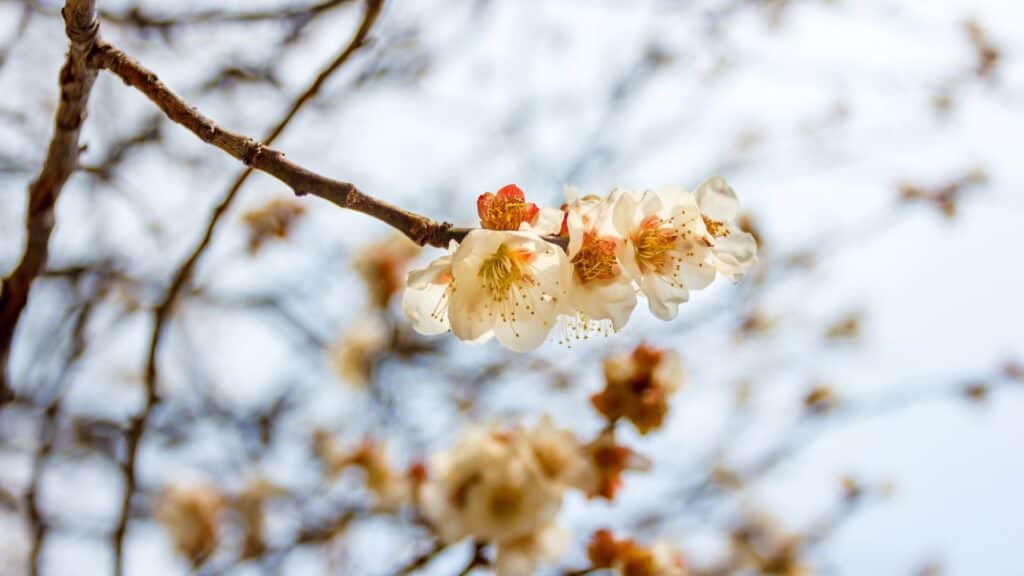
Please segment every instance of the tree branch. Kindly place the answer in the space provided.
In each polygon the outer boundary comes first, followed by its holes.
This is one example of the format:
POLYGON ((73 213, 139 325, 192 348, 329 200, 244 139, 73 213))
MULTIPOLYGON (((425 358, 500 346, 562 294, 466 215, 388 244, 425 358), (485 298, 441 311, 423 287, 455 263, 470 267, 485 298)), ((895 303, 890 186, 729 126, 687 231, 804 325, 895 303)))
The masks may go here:
POLYGON ((29 198, 26 213, 26 245, 19 264, 3 282, 0 294, 0 407, 13 396, 8 373, 9 353, 17 323, 27 303, 32 283, 45 266, 48 258, 48 244, 54 225, 54 206, 67 180, 77 167, 80 152, 79 141, 80 130, 85 118, 88 101, 97 72, 88 62, 88 56, 98 39, 98 22, 96 18, 95 0, 68 0, 62 12, 70 44, 65 63, 60 73, 61 96, 56 114, 54 131, 45 162, 37 178, 29 187, 29 198))
POLYGON ((383 221, 402 232, 417 244, 446 247, 451 240, 461 240, 470 230, 453 228, 450 224, 437 222, 425 217, 402 209, 363 193, 350 183, 322 176, 288 160, 283 152, 269 147, 249 137, 224 129, 190 105, 166 86, 156 75, 115 47, 105 43, 96 46, 90 61, 98 67, 108 70, 144 94, 160 108, 169 119, 183 126, 205 142, 217 147, 253 169, 269 174, 287 185, 299 196, 310 194, 320 197, 340 207, 358 211, 383 221))
MULTIPOLYGON (((123 466, 125 485, 118 522, 112 536, 118 574, 123 573, 124 545, 133 497, 136 491, 137 477, 137 452, 153 409, 160 402, 157 391, 158 373, 157 358, 165 326, 179 294, 187 284, 199 259, 212 240, 216 228, 253 171, 252 164, 261 151, 279 137, 301 109, 318 94, 330 76, 343 66, 364 44, 379 15, 384 0, 366 0, 366 7, 362 22, 351 41, 292 104, 287 112, 260 143, 221 130, 171 92, 151 73, 136 65, 131 71, 150 85, 162 88, 165 93, 159 101, 147 93, 167 115, 174 119, 176 114, 192 112, 194 116, 186 126, 202 138, 217 145, 223 149, 240 151, 242 161, 251 166, 240 174, 213 212, 203 235, 184 263, 177 270, 165 295, 155 310, 153 325, 150 335, 144 380, 146 397, 144 409, 132 422, 126 435, 126 456, 123 466), (197 132, 192 126, 198 126, 202 132, 197 132), (217 139, 217 134, 229 136, 217 139)), ((111 54, 116 62, 134 63, 126 56, 108 45, 98 47, 101 57, 97 61, 103 62, 102 54, 111 54)), ((122 75, 127 83, 132 83, 122 75)))

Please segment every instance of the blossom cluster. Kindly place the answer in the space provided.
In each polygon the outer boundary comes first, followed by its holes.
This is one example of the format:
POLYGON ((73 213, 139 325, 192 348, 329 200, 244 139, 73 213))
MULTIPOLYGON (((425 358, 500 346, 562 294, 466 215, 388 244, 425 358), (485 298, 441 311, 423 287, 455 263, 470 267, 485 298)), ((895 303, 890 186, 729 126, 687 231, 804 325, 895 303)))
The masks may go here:
POLYGON ((431 477, 422 484, 418 497, 421 511, 445 542, 452 543, 469 537, 495 546, 495 570, 499 576, 526 576, 534 573, 538 565, 559 558, 571 534, 556 524, 565 489, 577 489, 591 497, 612 499, 623 471, 644 468, 646 463, 631 450, 617 444, 612 430, 605 431, 590 443, 581 442, 571 431, 559 428, 546 416, 531 428, 500 428, 478 429, 466 435, 450 452, 437 455, 431 463, 431 477))
POLYGON ((738 226, 739 203, 733 190, 721 177, 712 177, 692 192, 677 186, 640 192, 616 187, 605 197, 583 195, 573 187, 566 188, 566 203, 560 208, 541 208, 527 201, 523 192, 515 184, 480 196, 477 204, 481 228, 470 231, 460 243, 452 242, 448 254, 409 274, 402 307, 416 330, 426 335, 437 334, 450 330, 461 340, 482 341, 493 338, 514 351, 528 351, 542 344, 556 325, 561 325, 569 337, 586 337, 594 333, 609 333, 623 329, 637 304, 639 293, 646 297, 651 312, 660 319, 670 320, 678 314, 678 305, 689 300, 689 292, 707 287, 719 273, 736 282, 756 261, 757 244, 753 236, 738 226))
MULTIPOLYGON (((416 457, 403 464, 391 461, 385 443, 368 438, 356 443, 340 440, 326 429, 313 430, 310 448, 320 466, 321 479, 327 486, 347 476, 343 485, 351 491, 359 478, 369 505, 357 507, 367 515, 414 516, 435 538, 439 550, 471 539, 482 559, 499 576, 529 576, 540 567, 561 561, 573 534, 557 523, 566 493, 574 490, 589 499, 616 501, 628 475, 651 470, 651 461, 621 441, 618 430, 628 422, 642 435, 661 429, 669 409, 668 399, 685 381, 681 358, 671 350, 641 344, 631 351, 607 357, 604 364, 605 387, 591 398, 593 406, 605 421, 594 435, 586 438, 558 425, 547 414, 531 425, 495 425, 469 428, 451 448, 426 458, 416 457)), ((195 569, 205 564, 221 550, 240 549, 242 558, 256 558, 269 549, 266 509, 299 495, 258 475, 233 494, 206 483, 170 485, 160 493, 154 510, 177 550, 195 569)), ((681 556, 664 542, 646 546, 599 529, 588 546, 589 570, 610 570, 629 576, 687 576, 686 565, 681 556)))

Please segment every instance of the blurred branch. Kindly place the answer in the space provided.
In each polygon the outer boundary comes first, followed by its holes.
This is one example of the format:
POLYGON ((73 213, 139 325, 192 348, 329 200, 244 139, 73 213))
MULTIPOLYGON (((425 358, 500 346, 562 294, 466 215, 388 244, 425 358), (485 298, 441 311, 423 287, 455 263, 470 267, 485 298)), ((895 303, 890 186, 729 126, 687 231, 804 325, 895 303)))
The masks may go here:
MULTIPOLYGON (((226 150, 242 151, 240 157, 249 166, 255 166, 264 146, 272 143, 295 117, 302 107, 317 95, 330 76, 344 65, 356 51, 365 45, 367 37, 380 12, 383 0, 366 0, 366 9, 360 26, 350 42, 295 101, 285 115, 260 143, 221 130, 164 87, 156 76, 137 65, 126 56, 108 45, 100 46, 99 51, 101 66, 114 70, 126 70, 129 76, 119 73, 128 84, 133 84, 132 78, 156 89, 153 95, 143 89, 173 120, 176 113, 192 114, 191 123, 185 125, 201 136, 209 134, 208 142, 231 142, 220 146, 226 150), (197 126, 209 132, 199 132, 197 126), (227 136, 218 140, 218 134, 227 136)), ((114 535, 115 560, 118 573, 122 573, 124 561, 123 548, 137 476, 136 464, 138 448, 153 409, 159 401, 157 390, 158 373, 157 358, 165 325, 180 292, 188 282, 201 255, 212 240, 216 227, 253 171, 251 167, 240 174, 228 192, 214 210, 202 238, 182 265, 178 268, 168 289, 155 311, 153 326, 150 336, 144 381, 146 393, 146 402, 142 412, 132 423, 126 438, 126 456, 124 465, 125 487, 118 523, 114 535)))
MULTIPOLYGON (((232 11, 217 9, 201 10, 179 14, 170 14, 160 15, 148 13, 138 6, 122 11, 104 9, 99 11, 100 19, 116 25, 164 31, 174 28, 212 24, 248 24, 269 21, 308 20, 321 13, 342 5, 350 3, 355 0, 322 0, 315 3, 232 11)), ((47 6, 37 0, 20 0, 27 10, 50 15, 56 12, 57 8, 53 6, 47 6)))
POLYGON ((46 265, 49 239, 55 223, 54 207, 64 185, 77 166, 79 152, 79 133, 85 117, 88 100, 97 72, 87 62, 87 56, 98 39, 98 22, 95 17, 95 0, 68 0, 63 10, 67 35, 70 41, 69 51, 60 75, 61 98, 56 115, 54 133, 47 153, 47 157, 38 177, 30 186, 26 218, 26 245, 20 262, 9 276, 3 280, 0 295, 0 406, 11 397, 8 369, 9 353, 16 326, 27 301, 32 283, 46 265))

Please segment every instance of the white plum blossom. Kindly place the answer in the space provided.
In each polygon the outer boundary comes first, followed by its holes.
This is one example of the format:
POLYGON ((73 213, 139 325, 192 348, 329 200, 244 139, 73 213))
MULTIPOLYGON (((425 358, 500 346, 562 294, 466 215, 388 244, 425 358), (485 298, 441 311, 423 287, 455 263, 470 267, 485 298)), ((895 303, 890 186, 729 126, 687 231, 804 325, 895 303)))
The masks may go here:
POLYGON ((576 188, 566 187, 567 202, 561 209, 540 207, 527 201, 521 189, 511 184, 477 199, 481 228, 470 231, 460 243, 452 242, 448 254, 409 274, 402 307, 416 331, 430 336, 451 330, 459 339, 478 342, 494 337, 507 348, 524 353, 541 345, 558 321, 576 338, 622 330, 635 308, 638 291, 644 295, 654 316, 667 321, 678 315, 678 305, 689 300, 690 291, 706 288, 719 272, 737 282, 757 261, 756 239, 737 225, 738 201, 732 188, 717 175, 700 185, 694 195, 678 185, 640 192, 616 188, 605 198, 581 195, 576 188))
POLYGON ((611 220, 611 205, 596 196, 578 197, 578 192, 573 188, 566 188, 567 201, 566 224, 569 240, 567 251, 573 269, 571 297, 567 306, 579 319, 584 326, 593 321, 609 321, 614 331, 620 330, 624 327, 637 303, 636 291, 630 278, 622 270, 617 255, 625 241, 617 235, 611 220))
POLYGON ((454 542, 468 536, 488 541, 503 541, 517 539, 543 528, 553 522, 561 506, 562 486, 550 480, 526 444, 515 441, 509 434, 492 430, 470 432, 450 453, 437 456, 432 463, 432 478, 422 488, 421 507, 446 541, 454 542))
POLYGON ((638 284, 648 301, 649 307, 654 315, 664 320, 670 320, 677 315, 679 304, 689 300, 689 291, 704 288, 713 281, 716 269, 709 261, 711 241, 698 207, 692 195, 682 187, 668 187, 655 191, 646 191, 641 194, 629 190, 617 189, 611 195, 614 225, 624 240, 618 254, 624 268, 638 284))
POLYGON ((714 176, 703 183, 696 189, 696 200, 708 233, 713 237, 711 250, 713 263, 717 270, 735 282, 757 261, 757 244, 753 235, 740 229, 735 222, 739 209, 739 201, 734 191, 722 177, 714 176))
POLYGON ((571 280, 571 266, 563 250, 534 234, 526 232, 509 232, 480 229, 469 232, 452 257, 452 271, 456 288, 450 297, 448 311, 452 331, 462 340, 476 340, 491 332, 506 347, 521 352, 532 350, 544 342, 554 324, 560 302, 568 297, 571 280))
POLYGON ((580 474, 588 470, 585 447, 570 431, 558 429, 547 415, 531 428, 472 430, 448 453, 434 456, 429 478, 420 488, 419 506, 424 515, 445 542, 452 543, 468 537, 495 545, 497 573, 501 576, 523 576, 534 574, 538 565, 556 558, 564 549, 569 535, 555 524, 565 489, 578 483, 580 474))

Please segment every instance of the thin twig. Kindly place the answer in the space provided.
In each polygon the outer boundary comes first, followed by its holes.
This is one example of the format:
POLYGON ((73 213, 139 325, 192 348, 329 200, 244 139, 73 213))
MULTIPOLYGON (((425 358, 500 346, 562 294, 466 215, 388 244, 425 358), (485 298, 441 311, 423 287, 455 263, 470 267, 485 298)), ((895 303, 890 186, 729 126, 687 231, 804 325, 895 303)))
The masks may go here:
MULTIPOLYGON (((183 264, 178 268, 166 293, 155 310, 153 326, 150 336, 144 380, 146 399, 143 410, 132 422, 126 437, 126 455, 123 468, 125 486, 118 523, 113 535, 117 573, 123 573, 125 536, 130 515, 131 503, 137 485, 137 452, 153 409, 160 401, 157 391, 158 372, 157 359, 165 326, 180 293, 189 280, 199 259, 212 240, 216 227, 231 205, 252 171, 251 167, 242 172, 214 210, 203 236, 183 264)), ((271 144, 295 117, 301 108, 315 97, 330 76, 344 65, 358 49, 362 47, 380 12, 383 0, 367 0, 365 12, 362 23, 350 42, 334 60, 321 72, 309 87, 298 97, 285 115, 270 131, 261 144, 256 144, 258 151, 262 146, 271 144)), ((163 86, 153 75, 151 82, 163 86)))
POLYGON ((70 41, 65 63, 60 73, 60 102, 57 108, 54 131, 45 162, 36 180, 30 185, 28 206, 26 212, 26 244, 20 262, 9 276, 3 280, 0 292, 0 406, 12 397, 8 365, 11 344, 18 321, 27 303, 32 283, 45 266, 48 259, 48 243, 55 224, 54 207, 67 180, 77 167, 80 151, 79 140, 80 130, 85 118, 88 101, 97 72, 87 61, 88 55, 98 40, 98 25, 95 12, 95 0, 68 0, 62 12, 68 37, 70 41))

